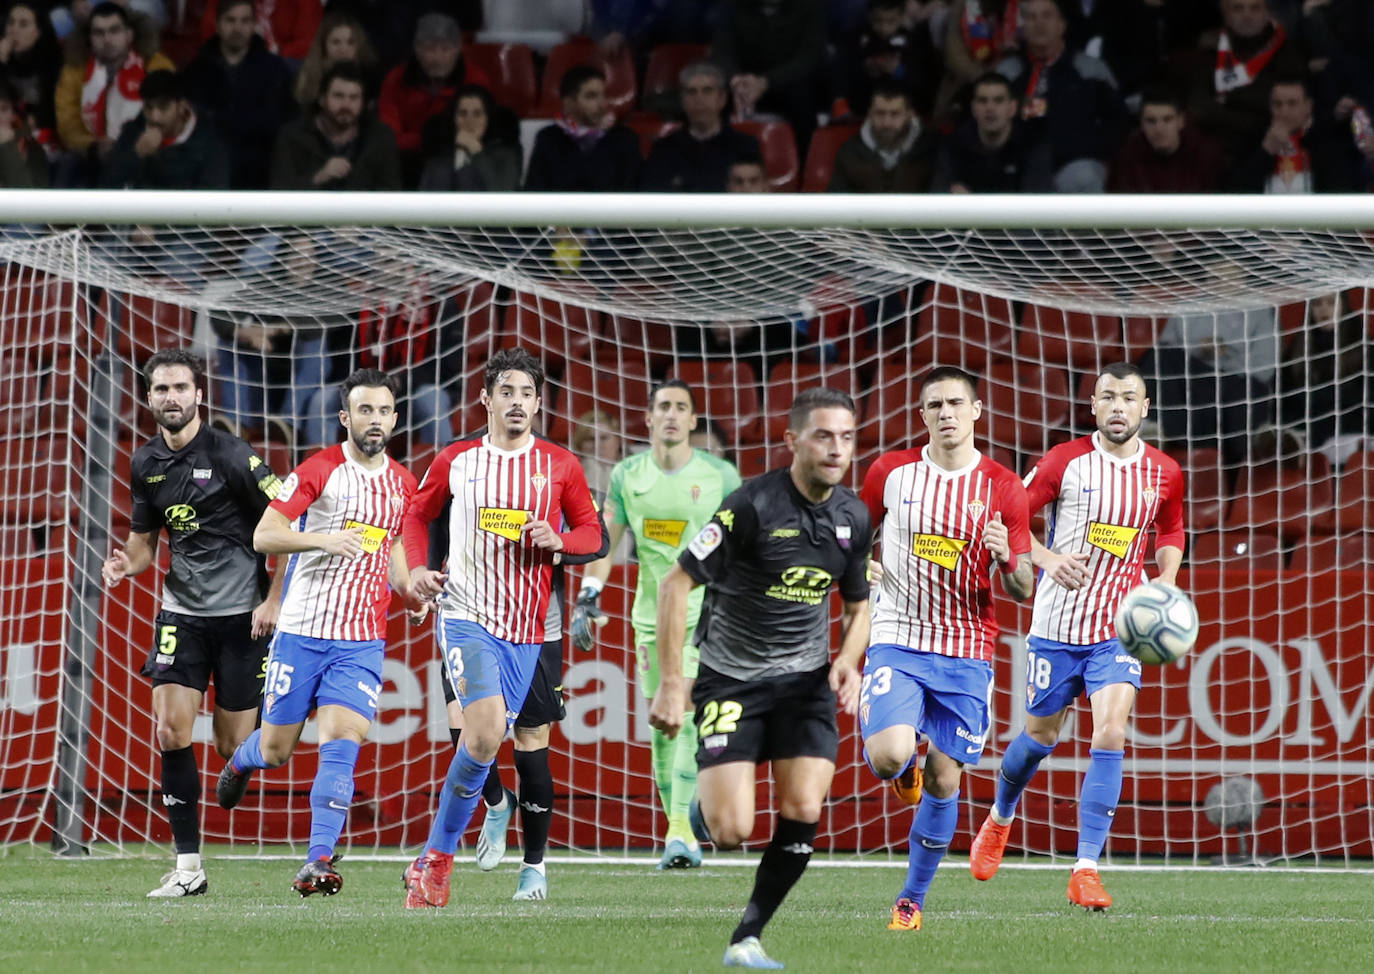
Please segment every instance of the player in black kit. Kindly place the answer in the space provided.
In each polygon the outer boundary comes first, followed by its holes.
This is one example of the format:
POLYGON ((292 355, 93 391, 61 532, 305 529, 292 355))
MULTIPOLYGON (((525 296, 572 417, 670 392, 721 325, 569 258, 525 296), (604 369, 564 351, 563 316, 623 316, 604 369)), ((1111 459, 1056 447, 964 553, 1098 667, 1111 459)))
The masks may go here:
POLYGON ((855 494, 841 484, 853 456, 856 414, 851 397, 834 389, 810 389, 799 394, 790 408, 786 441, 793 453, 792 466, 757 477, 729 495, 665 577, 659 589, 657 632, 662 681, 651 706, 650 724, 674 737, 687 710, 680 664, 689 591, 698 584, 708 585, 697 633, 701 667, 691 694, 698 729, 699 813, 693 821, 720 850, 738 848, 754 831, 757 764, 771 762, 780 811, 772 839, 761 860, 750 900, 723 958, 724 965, 771 969, 784 966, 766 955, 758 940, 763 928, 805 869, 811 855, 823 801, 832 782, 838 746, 836 708, 854 713, 862 680, 856 666, 866 648, 869 632, 867 561, 872 539, 871 516, 855 494), (830 664, 829 593, 837 585, 843 600, 843 633, 839 656, 830 664))
POLYGON ((202 895, 208 884, 200 857, 200 777, 192 745, 193 723, 213 674, 216 696, 213 724, 216 749, 226 760, 255 727, 262 691, 268 642, 280 605, 285 559, 281 559, 269 591, 264 563, 252 548, 252 535, 260 516, 280 488, 279 480, 247 442, 202 423, 198 411, 203 395, 204 369, 201 359, 183 350, 162 350, 150 357, 144 367, 148 402, 160 434, 134 452, 131 468, 132 521, 125 547, 115 549, 103 565, 102 577, 108 587, 155 564, 160 531, 166 528, 172 556, 155 625, 155 643, 141 672, 152 679, 164 809, 169 817, 177 856, 175 867, 148 896, 158 898, 202 895))

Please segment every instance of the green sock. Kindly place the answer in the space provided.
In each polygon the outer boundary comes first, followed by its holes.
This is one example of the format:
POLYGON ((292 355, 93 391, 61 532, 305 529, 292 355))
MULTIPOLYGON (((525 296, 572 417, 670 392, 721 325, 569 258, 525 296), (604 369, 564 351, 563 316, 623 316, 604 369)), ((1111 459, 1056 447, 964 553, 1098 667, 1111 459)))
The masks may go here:
POLYGON ((674 741, 675 745, 671 801, 668 811, 670 836, 678 837, 689 843, 695 841, 691 831, 689 819, 689 807, 696 790, 697 774, 697 752, 698 736, 693 713, 688 712, 685 716, 683 727, 674 741))
MULTIPOLYGON (((672 804, 673 778, 673 768, 676 749, 675 742, 657 730, 652 730, 651 751, 655 783, 659 797, 660 805, 666 815, 670 816, 672 804)), ((671 816, 669 822, 671 828, 671 816)))

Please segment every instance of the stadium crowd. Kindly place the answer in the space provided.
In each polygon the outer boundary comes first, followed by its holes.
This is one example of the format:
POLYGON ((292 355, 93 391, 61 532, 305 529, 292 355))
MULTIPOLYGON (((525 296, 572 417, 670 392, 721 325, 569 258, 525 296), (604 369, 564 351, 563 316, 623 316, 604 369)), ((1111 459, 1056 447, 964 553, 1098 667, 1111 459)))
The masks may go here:
POLYGON ((516 4, 459 0, 162 3, 22 0, 8 5, 0 53, 0 184, 7 186, 282 189, 725 191, 735 162, 761 163, 770 188, 859 192, 1336 192, 1374 189, 1374 73, 1365 54, 1374 44, 1374 6, 1357 0, 574 0, 516 4))

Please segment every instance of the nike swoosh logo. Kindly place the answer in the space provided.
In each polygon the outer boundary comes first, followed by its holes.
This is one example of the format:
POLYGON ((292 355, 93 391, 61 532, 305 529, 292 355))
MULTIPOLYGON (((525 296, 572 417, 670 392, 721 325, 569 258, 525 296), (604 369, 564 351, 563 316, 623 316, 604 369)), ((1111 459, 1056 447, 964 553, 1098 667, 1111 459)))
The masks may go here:
POLYGON ((1083 493, 1090 493, 1095 492, 1099 489, 1097 488, 1084 487, 1082 490, 1083 493))
POLYGON ((920 841, 925 848, 931 850, 943 850, 947 848, 946 843, 933 842, 923 837, 920 841))
POLYGON ((979 753, 982 749, 982 745, 971 745, 966 747, 966 753, 970 754, 979 753))
POLYGON ((342 804, 332 800, 328 802, 328 807, 337 810, 347 811, 350 807, 346 804, 342 804))
POLYGON ((488 479, 484 476, 478 476, 480 477, 471 478, 467 481, 470 483, 474 483, 488 479))

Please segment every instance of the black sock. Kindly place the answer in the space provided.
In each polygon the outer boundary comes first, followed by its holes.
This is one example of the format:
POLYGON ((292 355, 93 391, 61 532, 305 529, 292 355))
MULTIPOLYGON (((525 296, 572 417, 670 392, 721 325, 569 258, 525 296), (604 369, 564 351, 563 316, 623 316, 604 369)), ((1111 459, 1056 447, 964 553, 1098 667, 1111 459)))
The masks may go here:
POLYGON ((501 802, 504 790, 497 765, 494 761, 489 769, 483 788, 482 795, 484 801, 489 808, 501 802))
POLYGON ((757 937, 805 870, 812 854, 818 823, 805 823, 785 818, 779 815, 775 833, 762 857, 751 896, 741 921, 731 937, 732 944, 751 936, 757 937))
POLYGON ((462 728, 454 728, 450 727, 449 730, 451 742, 456 753, 458 748, 462 732, 462 728))
POLYGON ((542 862, 546 851, 551 823, 554 798, 554 787, 546 747, 535 751, 515 751, 515 764, 519 780, 519 798, 524 849, 524 863, 532 865, 542 862))
POLYGON ((162 788, 163 804, 171 826, 176 854, 194 854, 200 851, 199 803, 201 796, 200 777, 193 747, 161 752, 162 788))

